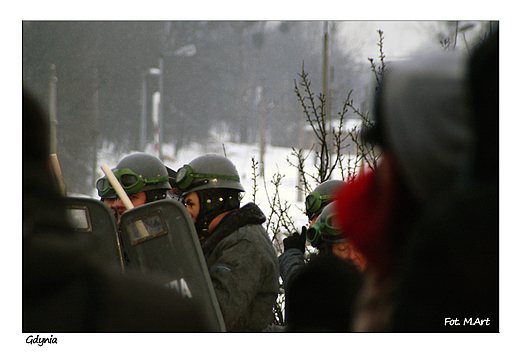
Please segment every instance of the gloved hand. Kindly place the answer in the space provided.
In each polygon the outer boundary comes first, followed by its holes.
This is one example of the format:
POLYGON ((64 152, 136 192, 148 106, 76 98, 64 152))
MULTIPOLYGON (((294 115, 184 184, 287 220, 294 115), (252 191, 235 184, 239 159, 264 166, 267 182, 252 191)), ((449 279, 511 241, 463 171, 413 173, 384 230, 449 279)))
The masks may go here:
POLYGON ((294 232, 291 236, 287 237, 283 240, 284 247, 284 251, 285 251, 291 248, 295 248, 298 249, 304 253, 305 251, 306 234, 307 228, 303 225, 301 234, 297 232, 294 232))

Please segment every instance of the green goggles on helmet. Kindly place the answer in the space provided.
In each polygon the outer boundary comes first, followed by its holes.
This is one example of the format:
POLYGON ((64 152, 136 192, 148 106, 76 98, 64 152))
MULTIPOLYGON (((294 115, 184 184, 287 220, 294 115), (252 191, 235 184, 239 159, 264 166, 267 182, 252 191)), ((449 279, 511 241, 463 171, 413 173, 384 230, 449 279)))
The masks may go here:
MULTIPOLYGON (((123 188, 127 194, 134 194, 139 192, 143 189, 146 184, 161 182, 168 180, 168 175, 163 176, 155 177, 144 178, 126 167, 121 169, 117 169, 113 171, 114 174, 123 188)), ((98 191, 99 196, 103 197, 105 195, 115 190, 105 175, 96 182, 96 187, 98 191)))
POLYGON ((317 221, 307 230, 306 235, 307 239, 314 247, 318 239, 322 239, 326 241, 333 241, 339 238, 343 231, 335 223, 335 214, 330 214, 325 218, 325 222, 317 221))
POLYGON ((185 165, 177 171, 176 180, 177 185, 180 189, 185 190, 189 187, 196 185, 192 185, 194 178, 206 178, 213 179, 230 180, 241 181, 237 175, 223 175, 219 174, 199 173, 195 173, 193 169, 190 165, 185 165))
POLYGON ((320 195, 319 192, 313 191, 315 192, 312 192, 306 197, 305 204, 307 215, 310 215, 318 211, 321 207, 323 203, 323 201, 328 200, 333 198, 333 195, 320 195))

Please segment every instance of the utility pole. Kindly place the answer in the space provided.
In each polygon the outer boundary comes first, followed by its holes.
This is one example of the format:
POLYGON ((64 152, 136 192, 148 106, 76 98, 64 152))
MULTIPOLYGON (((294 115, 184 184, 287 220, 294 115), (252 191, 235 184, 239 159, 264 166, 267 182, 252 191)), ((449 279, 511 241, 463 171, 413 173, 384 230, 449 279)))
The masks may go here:
MULTIPOLYGON (((322 83, 323 87, 324 105, 323 109, 324 117, 324 125, 326 131, 326 127, 328 123, 330 128, 330 105, 329 82, 328 76, 329 66, 328 62, 329 42, 328 25, 328 21, 324 21, 323 47, 323 70, 322 74, 323 76, 323 81, 322 83)), ((331 146, 328 146, 327 151, 331 152, 331 146)), ((323 142, 327 145, 329 145, 327 139, 323 142)), ((321 156, 321 164, 324 160, 324 156, 321 156)), ((332 133, 329 131, 329 135, 332 133)), ((320 168, 321 171, 324 168, 320 168)), ((322 177, 320 175, 320 180, 322 177)))
POLYGON ((93 149, 92 172, 92 181, 91 185, 94 185, 96 181, 97 164, 99 133, 99 81, 98 70, 94 68, 93 96, 93 113, 92 111, 93 116, 92 131, 93 149))
POLYGON ((156 156, 160 159, 162 159, 161 146, 160 142, 161 142, 160 122, 160 118, 158 112, 158 107, 160 107, 162 102, 162 98, 160 92, 155 92, 152 99, 153 103, 153 108, 152 112, 154 127, 154 152, 156 156))
POLYGON ((147 82, 148 75, 157 76, 161 77, 161 71, 157 68, 150 68, 142 74, 141 100, 141 110, 140 135, 139 148, 141 152, 145 152, 146 144, 147 132, 148 110, 147 105, 148 97, 147 90, 148 80, 147 82))
POLYGON ((146 141, 147 127, 147 94, 146 71, 142 75, 141 99, 141 117, 140 132, 139 149, 141 152, 145 152, 146 141))
POLYGON ((190 57, 196 54, 196 48, 194 44, 190 44, 182 47, 173 52, 161 52, 159 58, 159 95, 159 99, 158 134, 158 139, 159 159, 163 160, 163 154, 162 147, 164 135, 164 103, 165 99, 164 90, 164 71, 163 58, 166 57, 177 56, 181 56, 190 57))
POLYGON ((159 160, 163 160, 162 144, 163 142, 163 131, 164 109, 164 99, 163 80, 164 76, 163 65, 163 54, 161 53, 159 57, 159 69, 160 73, 159 78, 159 113, 157 126, 158 130, 157 142, 158 146, 158 150, 159 160))
POLYGON ((50 113, 50 154, 57 154, 57 111, 56 107, 57 97, 57 82, 58 80, 56 74, 56 69, 54 64, 51 64, 50 87, 49 111, 50 113))
POLYGON ((328 27, 328 21, 325 21, 324 27, 323 44, 323 93, 325 101, 324 108, 325 121, 327 122, 329 118, 330 108, 329 96, 328 77, 329 66, 328 61, 329 42, 328 27))
POLYGON ((264 179, 265 173, 265 161, 266 139, 265 133, 266 127, 266 112, 264 86, 256 86, 256 100, 260 115, 260 177, 264 179))

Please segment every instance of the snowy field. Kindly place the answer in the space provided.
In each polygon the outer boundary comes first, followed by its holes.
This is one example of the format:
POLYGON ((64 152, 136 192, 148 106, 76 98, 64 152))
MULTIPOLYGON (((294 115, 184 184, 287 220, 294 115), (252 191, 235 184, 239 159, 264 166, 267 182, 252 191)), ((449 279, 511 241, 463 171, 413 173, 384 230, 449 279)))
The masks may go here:
MULTIPOLYGON (((282 205, 286 202, 290 205, 288 212, 289 216, 293 221, 298 230, 309 222, 304 211, 304 200, 306 195, 299 195, 302 199, 298 200, 298 175, 297 170, 293 165, 297 164, 297 158, 292 155, 292 148, 276 147, 267 144, 264 157, 264 178, 258 177, 256 181, 257 187, 255 202, 262 210, 267 217, 270 213, 269 200, 273 199, 275 188, 272 182, 276 174, 282 175, 281 185, 278 189, 282 205)), ((245 189, 242 205, 252 201, 254 192, 253 167, 253 158, 256 163, 260 163, 260 144, 240 144, 229 142, 229 135, 216 133, 214 129, 210 134, 210 139, 203 144, 192 143, 182 149, 174 157, 174 148, 172 144, 163 144, 163 161, 170 169, 177 170, 197 157, 209 153, 224 155, 234 163, 240 175, 241 183, 245 189)), ((118 162, 127 155, 137 151, 126 154, 118 154, 113 144, 105 145, 98 153, 98 174, 96 179, 104 175, 100 167, 105 163, 111 168, 116 166, 118 162)), ((314 154, 305 149, 302 155, 307 156, 305 167, 307 173, 315 174, 317 170, 314 164, 314 154)), ((345 124, 346 132, 361 125, 359 119, 351 119, 345 124)), ((144 152, 156 155, 153 144, 148 144, 144 152)), ((91 197, 98 199, 97 191, 93 185, 91 197)), ((341 179, 341 174, 339 170, 333 174, 333 179, 341 179)), ((259 175, 259 164, 255 172, 259 175)), ((343 163, 347 164, 346 157, 343 163)), ((311 184, 313 188, 318 185, 311 184)))

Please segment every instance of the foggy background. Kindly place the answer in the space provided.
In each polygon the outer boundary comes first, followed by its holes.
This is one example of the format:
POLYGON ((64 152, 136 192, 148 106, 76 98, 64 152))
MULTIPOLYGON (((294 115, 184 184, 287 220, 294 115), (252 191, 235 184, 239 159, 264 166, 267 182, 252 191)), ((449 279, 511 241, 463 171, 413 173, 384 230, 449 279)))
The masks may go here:
POLYGON ((442 50, 442 40, 457 38, 458 50, 463 50, 486 30, 487 22, 428 22, 316 21, 22 21, 22 64, 23 86, 36 96, 48 112, 55 111, 56 141, 55 151, 58 155, 68 192, 90 194, 99 173, 96 168, 98 150, 112 143, 120 155, 143 149, 143 142, 149 144, 154 142, 153 93, 160 90, 161 78, 163 97, 162 144, 172 144, 174 153, 160 154, 166 164, 177 159, 176 151, 194 142, 203 144, 216 136, 223 140, 248 144, 259 143, 261 130, 267 143, 273 146, 300 147, 304 141, 302 131, 306 122, 293 89, 304 64, 316 95, 322 91, 324 57, 328 59, 327 82, 331 97, 331 117, 338 114, 349 91, 354 89, 352 97, 360 109, 369 109, 373 77, 367 57, 378 59, 379 54, 377 29, 384 30, 385 61, 398 60, 424 44, 442 50), (468 24, 467 28, 455 37, 455 30, 468 24), (143 107, 145 107, 145 129, 142 128, 143 107), (325 32, 328 39, 325 47, 325 32))

